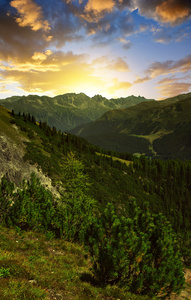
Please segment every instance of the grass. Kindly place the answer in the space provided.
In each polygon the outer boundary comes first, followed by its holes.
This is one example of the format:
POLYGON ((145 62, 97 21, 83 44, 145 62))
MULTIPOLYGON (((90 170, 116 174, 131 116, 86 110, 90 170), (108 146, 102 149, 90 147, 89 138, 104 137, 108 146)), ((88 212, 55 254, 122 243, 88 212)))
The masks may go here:
MULTIPOLYGON (((131 161, 126 160, 113 156, 112 156, 112 160, 116 161, 115 160, 122 162, 120 163, 124 163, 128 166, 133 162, 131 161)), ((109 155, 104 154, 96 152, 97 155, 105 156, 110 158, 111 156, 109 155)))
POLYGON ((75 244, 58 239, 47 240, 46 236, 38 233, 17 231, 14 229, 8 229, 0 226, 0 290, 1 300, 46 299, 76 299, 95 299, 102 300, 106 299, 110 300, 114 299, 127 300, 149 300, 149 297, 130 294, 126 289, 121 289, 116 286, 108 286, 104 288, 100 288, 95 284, 90 270, 91 262, 87 254, 81 245, 75 244))

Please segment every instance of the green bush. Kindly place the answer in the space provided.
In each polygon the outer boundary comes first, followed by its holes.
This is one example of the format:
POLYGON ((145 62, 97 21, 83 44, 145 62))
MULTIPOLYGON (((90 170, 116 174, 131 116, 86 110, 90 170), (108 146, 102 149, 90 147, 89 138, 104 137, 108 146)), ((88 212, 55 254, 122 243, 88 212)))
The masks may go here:
POLYGON ((175 236, 169 223, 162 214, 151 214, 148 209, 147 204, 142 211, 137 205, 135 200, 129 201, 130 214, 126 214, 117 215, 112 204, 108 204, 101 217, 95 218, 86 235, 86 243, 93 261, 93 266, 92 270, 99 283, 105 284, 118 284, 122 286, 127 286, 130 291, 136 293, 145 294, 153 296, 159 294, 167 297, 172 292, 179 292, 183 286, 184 280, 181 259, 176 243, 175 236))

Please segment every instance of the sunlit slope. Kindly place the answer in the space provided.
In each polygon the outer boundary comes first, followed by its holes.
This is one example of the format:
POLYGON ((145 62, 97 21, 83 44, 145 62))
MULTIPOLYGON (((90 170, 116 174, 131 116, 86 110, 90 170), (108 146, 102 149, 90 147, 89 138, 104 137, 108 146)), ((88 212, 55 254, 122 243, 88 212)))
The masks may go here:
POLYGON ((94 122, 88 124, 77 128, 71 132, 87 139, 91 142, 104 148, 118 151, 134 153, 144 153, 153 156, 159 156, 163 158, 174 158, 191 159, 191 93, 188 94, 179 96, 161 101, 154 101, 144 102, 132 107, 124 109, 113 110, 106 113, 100 118, 94 122))
POLYGON ((0 104, 11 110, 13 109, 16 113, 29 113, 35 117, 37 121, 46 121, 50 127, 54 126, 58 129, 65 131, 69 131, 73 128, 77 126, 88 122, 93 121, 100 117, 106 112, 110 110, 129 107, 137 104, 143 101, 149 100, 141 97, 130 96, 126 98, 112 99, 109 100, 99 95, 97 95, 91 98, 86 95, 82 93, 80 94, 71 93, 57 96, 53 98, 45 96, 40 97, 36 95, 22 96, 23 97, 16 96, 5 99, 0 101, 0 104))

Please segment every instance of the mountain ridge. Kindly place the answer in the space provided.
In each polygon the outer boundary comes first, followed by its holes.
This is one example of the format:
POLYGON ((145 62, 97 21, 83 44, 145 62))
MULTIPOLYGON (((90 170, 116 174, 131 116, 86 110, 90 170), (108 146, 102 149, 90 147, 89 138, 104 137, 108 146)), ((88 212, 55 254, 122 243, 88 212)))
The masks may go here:
POLYGON ((66 94, 60 95, 53 97, 32 95, 24 96, 15 96, 0 100, 0 104, 7 108, 11 110, 13 109, 16 113, 30 113, 35 117, 37 121, 46 121, 49 126, 55 126, 58 130, 67 131, 67 132, 79 125, 95 120, 108 111, 113 109, 132 106, 137 104, 143 101, 148 101, 153 99, 147 99, 143 97, 130 96, 125 98, 113 99, 108 100, 108 99, 100 95, 96 95, 91 98, 83 93, 78 94, 74 93, 68 93, 66 94))

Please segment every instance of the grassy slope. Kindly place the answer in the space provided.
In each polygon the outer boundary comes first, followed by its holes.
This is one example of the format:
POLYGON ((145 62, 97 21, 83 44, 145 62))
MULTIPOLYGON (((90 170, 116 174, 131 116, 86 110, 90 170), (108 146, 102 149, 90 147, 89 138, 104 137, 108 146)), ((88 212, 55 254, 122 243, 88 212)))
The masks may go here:
POLYGON ((0 106, 0 131, 1 135, 3 132, 7 137, 11 139, 15 142, 18 142, 18 136, 16 134, 16 130, 12 127, 10 125, 11 116, 8 110, 6 109, 2 106, 0 106))
POLYGON ((89 258, 86 254, 82 246, 57 239, 49 240, 42 234, 31 232, 18 232, 12 229, 0 227, 0 290, 1 300, 42 299, 57 299, 74 300, 97 299, 102 300, 106 299, 110 300, 114 299, 145 300, 151 299, 146 296, 133 295, 122 289, 115 286, 107 286, 106 288, 96 287, 91 281, 91 274, 88 273, 91 262, 89 258))

